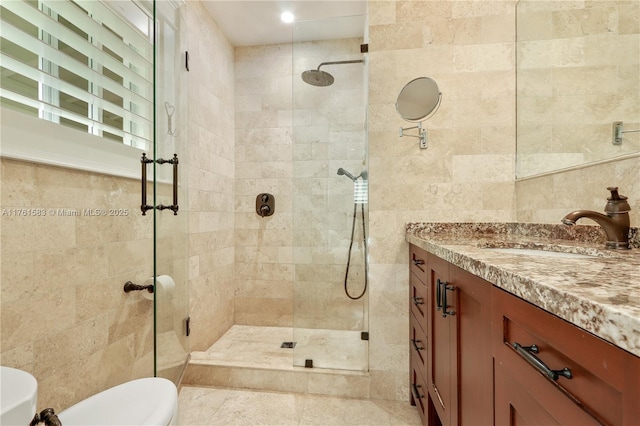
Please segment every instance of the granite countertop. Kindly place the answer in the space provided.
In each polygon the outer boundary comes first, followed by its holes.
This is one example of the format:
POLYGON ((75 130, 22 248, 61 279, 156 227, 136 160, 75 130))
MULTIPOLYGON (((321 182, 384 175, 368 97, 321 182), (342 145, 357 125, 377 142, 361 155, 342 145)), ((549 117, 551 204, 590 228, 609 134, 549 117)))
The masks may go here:
POLYGON ((406 227, 406 240, 411 243, 535 305, 640 357, 640 233, 636 227, 631 229, 632 250, 604 250, 604 235, 597 226, 578 225, 571 227, 564 225, 511 223, 408 223, 406 227), (566 258, 531 256, 498 252, 491 248, 533 248, 592 255, 587 258, 566 258))

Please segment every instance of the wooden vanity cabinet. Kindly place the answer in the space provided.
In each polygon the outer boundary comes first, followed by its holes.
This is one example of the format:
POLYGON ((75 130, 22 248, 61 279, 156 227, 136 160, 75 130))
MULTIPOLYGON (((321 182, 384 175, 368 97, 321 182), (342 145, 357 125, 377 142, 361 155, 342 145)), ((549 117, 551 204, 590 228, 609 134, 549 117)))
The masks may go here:
POLYGON ((548 425, 577 426, 595 425, 640 426, 640 358, 587 332, 580 328, 477 277, 411 244, 411 311, 410 315, 412 402, 419 406, 424 425, 496 425, 548 425))
MULTIPOLYGON (((415 380, 422 380, 427 387, 423 389, 424 398, 418 408, 423 408, 423 423, 432 425, 493 425, 493 361, 491 351, 491 284, 419 248, 411 245, 411 331, 412 339, 420 329, 426 342, 426 353, 416 351, 412 340, 411 360, 412 387, 415 380), (425 305, 416 306, 413 297, 423 291, 425 305), (426 355, 426 365, 421 361, 426 355)), ((417 399, 414 387, 412 400, 417 399)))
POLYGON ((637 426, 640 422, 640 358, 633 355, 495 286, 492 291, 493 307, 493 352, 495 359, 495 425, 620 425, 637 426), (571 373, 559 374, 555 381, 541 372, 545 368, 561 371, 566 368, 571 373), (521 346, 520 351, 513 347, 516 343, 521 346))

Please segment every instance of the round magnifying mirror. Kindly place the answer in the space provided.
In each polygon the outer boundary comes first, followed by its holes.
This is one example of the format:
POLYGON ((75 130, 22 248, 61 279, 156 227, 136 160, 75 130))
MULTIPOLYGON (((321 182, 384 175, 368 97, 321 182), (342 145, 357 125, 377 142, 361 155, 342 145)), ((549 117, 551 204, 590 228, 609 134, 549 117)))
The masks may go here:
POLYGON ((402 118, 408 121, 420 121, 434 112, 439 104, 441 96, 437 83, 432 79, 428 77, 421 77, 413 80, 406 84, 398 96, 396 103, 396 110, 402 118))

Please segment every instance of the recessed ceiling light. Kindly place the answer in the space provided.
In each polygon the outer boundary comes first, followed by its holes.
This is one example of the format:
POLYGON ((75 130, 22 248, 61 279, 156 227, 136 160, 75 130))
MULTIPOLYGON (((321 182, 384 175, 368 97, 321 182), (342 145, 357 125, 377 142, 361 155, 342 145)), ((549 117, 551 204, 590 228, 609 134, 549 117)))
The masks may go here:
POLYGON ((288 23, 292 23, 294 20, 294 16, 291 12, 285 11, 287 12, 283 12, 280 17, 283 22, 288 23))

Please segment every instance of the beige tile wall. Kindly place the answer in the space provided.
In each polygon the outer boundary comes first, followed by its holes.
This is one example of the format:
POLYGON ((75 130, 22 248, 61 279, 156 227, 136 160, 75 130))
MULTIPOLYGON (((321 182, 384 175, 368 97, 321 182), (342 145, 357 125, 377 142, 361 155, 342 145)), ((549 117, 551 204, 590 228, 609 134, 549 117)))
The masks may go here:
POLYGON ((404 239, 404 223, 411 221, 510 221, 514 219, 515 80, 514 1, 371 1, 369 5, 370 33, 369 140, 371 180, 370 193, 371 249, 370 346, 371 398, 409 400, 408 355, 408 246, 404 239), (394 103, 404 84, 420 76, 434 77, 442 92, 443 100, 437 113, 425 123, 429 133, 429 149, 420 151, 415 138, 398 138, 398 126, 410 126, 396 115, 394 103))
POLYGON ((294 269, 293 262, 293 188, 292 85, 292 45, 288 44, 265 46, 235 48, 235 125, 236 129, 235 142, 236 183, 235 198, 235 258, 236 272, 235 295, 235 324, 283 326, 292 326, 294 269), (275 213, 271 216, 262 218, 257 215, 255 209, 256 196, 260 193, 271 193, 275 198, 275 213))
POLYGON ((190 63, 188 82, 189 88, 189 242, 190 314, 192 323, 190 340, 191 350, 206 350, 233 324, 234 310, 233 302, 234 292, 234 177, 235 173, 234 150, 234 72, 233 49, 201 2, 191 1, 187 3, 188 44, 190 63))
POLYGON ((38 408, 53 407, 58 411, 101 390, 135 378, 153 375, 153 302, 142 299, 138 293, 125 294, 122 288, 125 281, 142 282, 153 274, 153 223, 151 215, 143 216, 139 212, 140 181, 3 159, 1 165, 2 199, 1 235, 2 249, 1 294, 1 365, 16 367, 32 373, 38 381, 38 408), (83 209, 128 209, 127 215, 98 217, 85 215, 83 209), (16 208, 43 209, 47 215, 15 215, 16 208))

